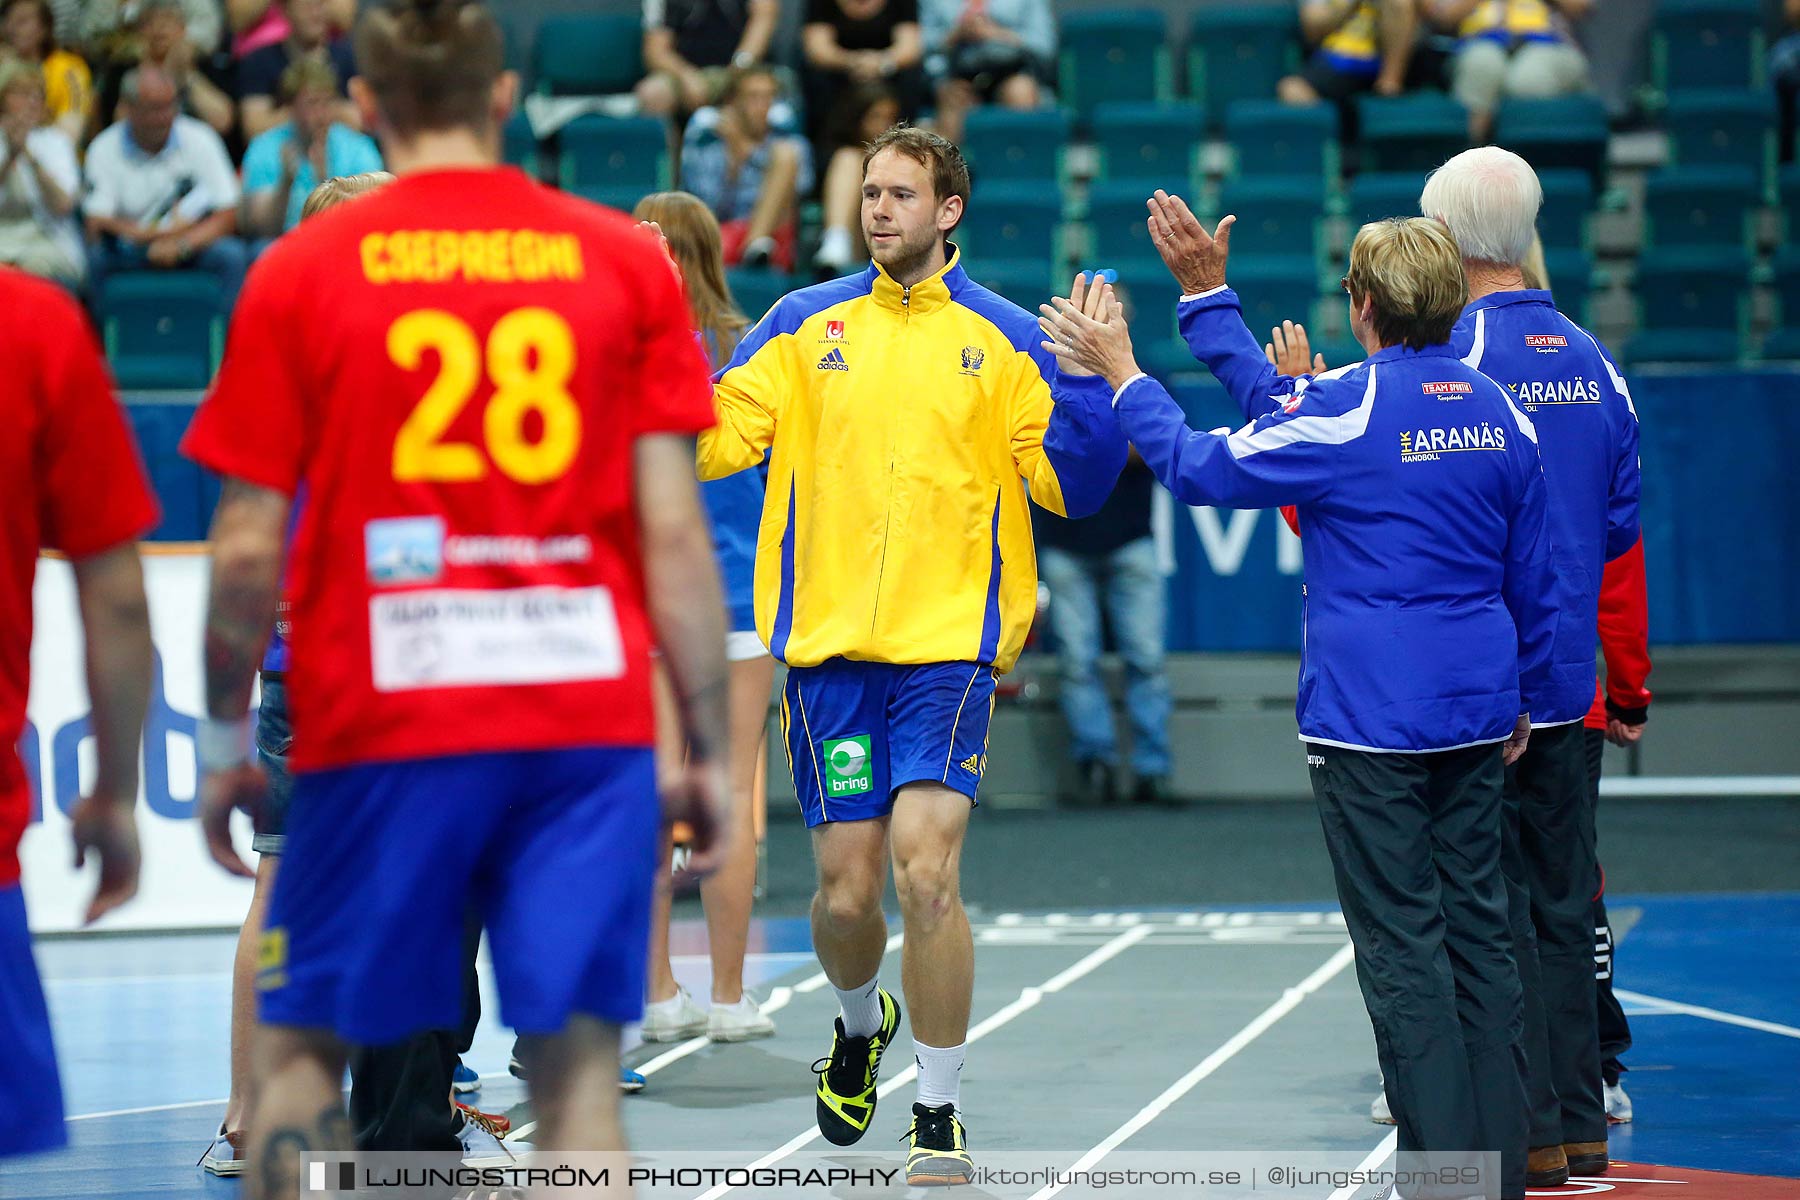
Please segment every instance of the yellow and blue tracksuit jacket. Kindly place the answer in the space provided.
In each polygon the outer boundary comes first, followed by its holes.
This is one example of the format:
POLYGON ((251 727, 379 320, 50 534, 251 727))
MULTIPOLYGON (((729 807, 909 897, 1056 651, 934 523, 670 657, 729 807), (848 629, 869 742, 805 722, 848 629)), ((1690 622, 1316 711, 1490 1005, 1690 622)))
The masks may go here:
POLYGON ((1108 388, 1060 375, 1032 315, 968 279, 955 248, 945 269, 908 289, 873 264, 865 272, 788 294, 751 330, 714 382, 719 424, 698 441, 701 478, 718 478, 770 458, 755 572, 757 630, 775 657, 795 667, 837 658, 899 664, 969 661, 1011 669, 1036 611, 1036 569, 1027 496, 1057 515, 1087 516, 1103 503, 1127 457, 1127 445, 1112 414, 1108 388))
POLYGON ((1483 0, 1459 27, 1458 35, 1465 40, 1487 39, 1510 45, 1531 41, 1558 42, 1568 40, 1568 22, 1545 0, 1483 0))

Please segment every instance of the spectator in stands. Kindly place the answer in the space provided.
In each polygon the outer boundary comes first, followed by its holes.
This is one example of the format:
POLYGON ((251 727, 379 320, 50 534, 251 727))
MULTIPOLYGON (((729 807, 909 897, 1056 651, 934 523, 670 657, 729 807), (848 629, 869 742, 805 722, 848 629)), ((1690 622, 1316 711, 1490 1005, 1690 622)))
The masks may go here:
POLYGON ((299 223, 305 199, 325 179, 378 172, 383 168, 379 149, 371 138, 335 120, 340 83, 329 63, 306 57, 292 63, 282 77, 280 96, 291 119, 251 141, 243 162, 246 236, 269 240, 299 223))
POLYGON ((1549 98, 1590 89, 1590 71, 1587 58, 1573 39, 1570 22, 1582 19, 1592 8, 1593 0, 1424 0, 1427 15, 1435 27, 1461 39, 1451 59, 1452 91, 1469 112, 1471 141, 1484 144, 1492 132, 1494 112, 1503 97, 1549 98))
POLYGON ((234 300, 247 264, 245 246, 236 236, 239 184, 223 141, 207 124, 179 113, 176 86, 161 69, 146 67, 128 71, 121 85, 125 118, 100 134, 89 148, 86 161, 86 223, 93 244, 89 266, 98 288, 107 274, 122 270, 187 268, 209 272, 218 278, 227 306, 234 300))
POLYGON ((78 290, 86 274, 86 255, 74 216, 79 191, 79 170, 74 142, 60 126, 45 123, 45 80, 41 69, 33 63, 16 60, 0 61, 0 262, 78 290))
POLYGON ((699 109, 687 125, 681 155, 683 188, 703 200, 720 220, 726 263, 760 267, 773 262, 788 270, 793 268, 797 200, 812 184, 811 152, 805 138, 776 130, 769 119, 781 86, 772 68, 757 66, 732 71, 718 106, 699 109))
POLYGON ((821 190, 824 231, 814 262, 821 272, 840 274, 868 256, 861 224, 862 187, 866 145, 901 120, 901 103, 884 82, 859 85, 836 105, 834 127, 828 136, 829 156, 821 190))
POLYGON ((286 70, 296 60, 309 58, 328 63, 334 70, 340 91, 334 119, 354 130, 362 130, 361 115, 347 97, 347 83, 357 73, 349 39, 332 35, 331 14, 327 0, 275 0, 275 5, 290 24, 290 34, 285 40, 262 47, 243 58, 239 68, 239 89, 244 137, 252 139, 287 122, 292 117, 285 104, 279 102, 280 84, 286 70))
POLYGON ((841 122, 837 116, 840 105, 856 88, 883 83, 899 100, 900 119, 915 120, 923 99, 923 41, 918 14, 918 0, 809 0, 803 36, 805 98, 810 126, 809 132, 823 159, 835 147, 828 144, 841 122))
MULTIPOLYGON (((136 36, 142 10, 147 6, 140 0, 85 0, 82 6, 80 37, 96 64, 133 61, 137 57, 136 36)), ((185 18, 185 34, 192 47, 195 61, 203 60, 219 47, 222 30, 221 13, 216 0, 177 0, 185 18)))
POLYGON ((938 131, 951 141, 960 141, 966 113, 984 101, 1011 108, 1029 110, 1041 105, 1044 88, 1053 78, 1057 34, 1049 0, 920 0, 924 37, 927 50, 926 69, 936 89, 938 131))
POLYGON ((644 0, 643 60, 649 72, 635 90, 642 112, 657 116, 674 116, 679 122, 701 108, 721 102, 729 68, 746 69, 766 62, 779 19, 779 0, 644 0))
POLYGON ((1404 91, 1416 43, 1418 19, 1417 0, 1300 0, 1299 18, 1303 40, 1313 50, 1301 71, 1278 81, 1277 97, 1289 105, 1308 105, 1328 100, 1346 109, 1353 96, 1369 92, 1390 97, 1404 91))
POLYGON ((1800 109, 1800 0, 1784 0, 1784 15, 1788 31, 1771 49, 1769 74, 1777 92, 1779 107, 1779 154, 1782 163, 1793 161, 1800 127, 1796 114, 1800 109))
MULTIPOLYGON (((233 56, 240 59, 261 48, 282 42, 291 36, 292 28, 287 16, 273 0, 226 0, 225 7, 231 35, 233 56)), ((356 0, 327 0, 330 27, 334 34, 347 36, 355 22, 357 10, 356 0)))
POLYGON ((1033 507, 1040 575, 1050 594, 1049 623, 1057 644, 1060 669, 1059 697, 1072 739, 1072 752, 1085 803, 1106 804, 1115 801, 1120 767, 1110 698, 1098 672, 1103 625, 1109 628, 1126 670, 1125 706, 1132 733, 1133 800, 1141 805, 1166 801, 1171 763, 1168 730, 1172 702, 1165 671, 1166 606, 1165 585, 1150 524, 1154 477, 1134 451, 1105 505, 1094 516, 1072 521, 1033 507))
POLYGON ((79 142, 85 131, 93 101, 93 86, 90 68, 79 55, 60 46, 56 37, 53 11, 47 0, 5 0, 0 5, 0 35, 4 42, 3 48, 22 61, 40 67, 45 93, 46 116, 72 141, 79 142))
MULTIPOLYGON (((187 15, 179 0, 147 0, 138 11, 136 66, 157 67, 175 83, 182 111, 203 121, 223 137, 230 136, 236 124, 236 104, 228 93, 197 67, 195 46, 188 36, 187 15)), ((116 102, 118 88, 116 84, 108 90, 116 102)))

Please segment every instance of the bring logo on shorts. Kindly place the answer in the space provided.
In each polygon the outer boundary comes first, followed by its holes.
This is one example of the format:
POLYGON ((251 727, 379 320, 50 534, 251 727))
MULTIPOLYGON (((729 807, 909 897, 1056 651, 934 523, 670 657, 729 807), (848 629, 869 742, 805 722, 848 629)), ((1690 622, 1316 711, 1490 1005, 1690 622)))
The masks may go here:
POLYGON ((827 769, 825 782, 828 795, 834 797, 870 793, 873 789, 873 776, 869 735, 853 735, 846 737, 826 739, 823 748, 827 769))

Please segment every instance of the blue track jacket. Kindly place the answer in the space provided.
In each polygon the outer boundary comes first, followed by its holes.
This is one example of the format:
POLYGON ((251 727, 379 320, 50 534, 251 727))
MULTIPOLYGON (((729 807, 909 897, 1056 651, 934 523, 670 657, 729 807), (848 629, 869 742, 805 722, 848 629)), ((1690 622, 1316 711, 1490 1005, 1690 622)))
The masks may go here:
MULTIPOLYGON (((1249 366, 1245 346, 1263 366, 1264 413, 1240 431, 1194 432, 1162 385, 1142 374, 1121 387, 1114 401, 1123 430, 1164 484, 1184 503, 1246 508, 1298 505, 1305 568, 1303 649, 1297 711, 1302 740, 1364 751, 1420 753, 1500 741, 1549 693, 1555 624, 1544 482, 1532 423, 1494 382, 1462 362, 1450 346, 1384 350, 1364 363, 1297 380, 1274 374, 1240 318, 1236 296, 1227 290, 1183 306, 1183 327, 1196 351, 1222 379, 1249 366), (1211 315, 1198 320, 1186 310, 1207 300, 1211 315)), ((1251 396, 1242 378, 1233 395, 1251 396)))

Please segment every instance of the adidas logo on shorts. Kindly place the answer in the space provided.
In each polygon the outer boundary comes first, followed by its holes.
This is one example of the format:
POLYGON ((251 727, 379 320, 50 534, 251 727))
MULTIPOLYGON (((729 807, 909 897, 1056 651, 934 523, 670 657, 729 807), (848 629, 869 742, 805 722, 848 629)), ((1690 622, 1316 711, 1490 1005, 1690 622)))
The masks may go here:
POLYGON ((963 770, 977 776, 982 775, 984 764, 980 755, 971 755, 959 764, 963 770))
POLYGON ((817 364, 816 369, 826 370, 848 371, 848 366, 840 350, 834 348, 825 355, 817 364))

